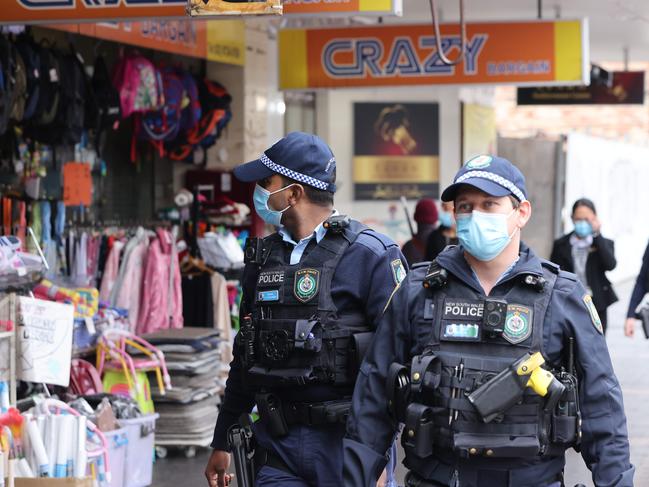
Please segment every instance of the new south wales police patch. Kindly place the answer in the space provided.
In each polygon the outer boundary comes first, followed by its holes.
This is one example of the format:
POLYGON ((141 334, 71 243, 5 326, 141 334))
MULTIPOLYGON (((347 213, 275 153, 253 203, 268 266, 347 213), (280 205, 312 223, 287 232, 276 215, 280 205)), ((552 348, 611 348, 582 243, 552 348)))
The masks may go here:
POLYGON ((391 262, 391 267, 395 284, 399 285, 406 277, 406 271, 402 261, 400 259, 396 259, 391 262))
POLYGON ((319 278, 320 274, 319 270, 307 268, 308 269, 301 269, 295 273, 294 290, 294 294, 298 300, 304 303, 308 302, 317 294, 319 286, 319 278))
POLYGON ((592 297, 588 294, 583 295, 583 300, 590 314, 593 325, 597 331, 601 334, 603 334, 603 328, 601 320, 593 302, 592 297))
POLYGON ((503 337, 512 344, 517 344, 522 342, 530 336, 532 329, 532 310, 529 308, 524 306, 513 304, 509 304, 507 308, 507 313, 503 333, 503 337))

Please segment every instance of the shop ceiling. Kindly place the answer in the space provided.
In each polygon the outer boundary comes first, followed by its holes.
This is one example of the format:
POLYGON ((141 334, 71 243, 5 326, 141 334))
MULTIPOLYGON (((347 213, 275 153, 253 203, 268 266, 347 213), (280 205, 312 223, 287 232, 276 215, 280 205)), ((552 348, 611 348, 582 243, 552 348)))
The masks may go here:
MULTIPOLYGON (((623 62, 623 47, 628 47, 630 61, 647 61, 649 57, 649 0, 542 0, 543 19, 554 19, 558 17, 565 19, 572 19, 588 17, 590 29, 591 60, 595 62, 614 61, 623 62)), ((465 19, 470 22, 498 20, 525 20, 537 18, 538 8, 538 0, 465 0, 465 19)), ((428 0, 404 0, 403 4, 404 14, 402 18, 384 18, 385 23, 421 23, 423 19, 430 19, 430 8, 428 0)), ((441 12, 443 22, 455 22, 458 18, 458 0, 437 0, 438 8, 441 12)))

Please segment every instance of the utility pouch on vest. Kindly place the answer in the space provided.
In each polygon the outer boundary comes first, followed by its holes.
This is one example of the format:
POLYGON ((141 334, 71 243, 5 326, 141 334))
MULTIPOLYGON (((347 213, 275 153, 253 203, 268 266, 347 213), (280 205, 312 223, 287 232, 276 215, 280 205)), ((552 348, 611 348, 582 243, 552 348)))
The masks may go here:
POLYGON ((255 400, 259 411, 260 419, 273 437, 282 437, 288 435, 288 427, 285 418, 281 400, 275 395, 271 393, 260 393, 255 395, 255 400))
POLYGON ((243 349, 243 363, 249 366, 254 363, 255 355, 255 332, 251 316, 248 315, 243 318, 240 328, 240 338, 243 349))
POLYGON ((456 433, 454 436, 454 450, 464 457, 480 455, 492 458, 512 458, 536 456, 540 451, 540 446, 539 439, 535 436, 523 436, 495 435, 493 434, 485 435, 466 433, 456 433))
POLYGON ((551 442, 556 444, 568 446, 578 444, 580 435, 580 416, 578 402, 577 381, 574 376, 566 372, 562 372, 557 375, 558 380, 566 387, 553 411, 551 419, 551 442))
POLYGON ((405 414, 405 426, 403 434, 403 445, 407 455, 412 454, 423 459, 433 454, 434 429, 433 414, 432 408, 418 403, 412 403, 408 405, 405 414))
POLYGON ((411 390, 412 394, 420 394, 422 390, 431 392, 439 387, 441 379, 441 363, 439 359, 435 354, 430 353, 428 354, 415 356, 412 360, 411 365, 410 377, 411 381, 411 390))
POLYGON ((357 374, 360 369, 361 364, 371 343, 374 333, 372 332, 365 332, 353 334, 350 341, 349 360, 349 369, 351 374, 357 374))
POLYGON ((405 422, 405 410, 410 401, 410 376, 408 368, 401 364, 395 362, 390 365, 386 381, 386 391, 388 399, 388 406, 389 414, 396 423, 401 423, 405 422))
POLYGON ((273 365, 281 364, 287 368, 302 367, 306 366, 294 351, 304 352, 308 355, 319 352, 322 348, 322 330, 318 321, 312 320, 260 320, 258 326, 260 357, 262 363, 273 365))

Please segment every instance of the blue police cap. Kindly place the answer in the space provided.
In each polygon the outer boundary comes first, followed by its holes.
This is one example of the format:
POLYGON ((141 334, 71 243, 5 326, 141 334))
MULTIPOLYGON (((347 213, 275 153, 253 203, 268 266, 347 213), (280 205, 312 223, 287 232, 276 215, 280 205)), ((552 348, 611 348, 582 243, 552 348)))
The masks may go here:
POLYGON ((445 189, 441 197, 442 201, 453 201, 456 197, 458 189, 463 185, 469 185, 475 187, 492 196, 499 197, 512 195, 520 201, 526 201, 527 197, 524 176, 519 169, 506 159, 500 157, 485 155, 481 155, 468 160, 455 176, 453 184, 445 189))
POLYGON ((332 180, 336 163, 335 158, 331 150, 325 142, 315 135, 302 132, 291 132, 268 149, 256 160, 240 165, 234 169, 234 174, 237 179, 243 182, 256 182, 276 174, 280 174, 298 182, 303 183, 318 189, 335 193, 336 187, 332 180))

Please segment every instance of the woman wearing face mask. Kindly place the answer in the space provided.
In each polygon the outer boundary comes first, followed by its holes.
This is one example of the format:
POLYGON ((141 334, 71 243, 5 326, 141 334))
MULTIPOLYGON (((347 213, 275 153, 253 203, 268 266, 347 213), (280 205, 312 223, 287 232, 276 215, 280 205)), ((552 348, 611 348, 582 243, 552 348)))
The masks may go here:
POLYGON ((550 260, 561 266, 564 270, 575 273, 591 295, 602 322, 604 332, 607 326, 607 308, 618 299, 606 275, 606 271, 612 271, 616 266, 616 259, 614 253, 614 241, 605 238, 600 234, 601 224, 597 216, 595 205, 590 199, 582 198, 575 202, 572 209, 572 218, 574 225, 574 231, 557 239, 554 243, 550 260))
POLYGON ((426 246, 425 260, 430 261, 434 260, 440 252, 449 245, 456 245, 458 242, 456 228, 456 223, 453 214, 453 202, 442 202, 441 207, 442 210, 439 214, 439 227, 433 231, 428 238, 426 246))

